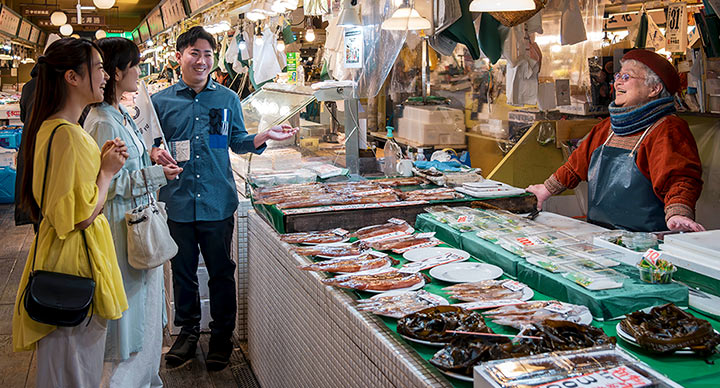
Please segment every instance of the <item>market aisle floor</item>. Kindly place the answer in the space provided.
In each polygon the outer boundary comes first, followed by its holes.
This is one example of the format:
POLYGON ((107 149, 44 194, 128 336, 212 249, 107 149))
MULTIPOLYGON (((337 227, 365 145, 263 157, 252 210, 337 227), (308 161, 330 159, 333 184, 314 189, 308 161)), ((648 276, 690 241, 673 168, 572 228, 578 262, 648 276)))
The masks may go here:
MULTIPOLYGON (((14 205, 0 205, 0 372, 0 388, 35 387, 36 362, 34 352, 12 353, 12 310, 19 281, 34 235, 31 226, 15 227, 14 222, 14 205)), ((209 335, 202 335, 195 359, 185 366, 172 370, 164 370, 164 362, 161 369, 161 377, 166 388, 213 388, 228 387, 259 388, 260 386, 255 377, 243 352, 246 348, 246 343, 235 342, 240 345, 234 349, 229 367, 219 372, 208 373, 205 367, 204 359, 208 349, 209 335)), ((169 346, 174 338, 166 336, 165 343, 169 346)))

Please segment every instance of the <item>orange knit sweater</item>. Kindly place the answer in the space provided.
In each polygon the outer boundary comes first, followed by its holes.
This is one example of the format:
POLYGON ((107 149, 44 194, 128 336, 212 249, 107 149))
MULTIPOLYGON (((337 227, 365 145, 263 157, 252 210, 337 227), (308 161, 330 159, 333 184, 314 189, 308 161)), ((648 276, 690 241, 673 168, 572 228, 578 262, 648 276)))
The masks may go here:
MULTIPOLYGON (((675 215, 682 215, 694 219, 695 205, 701 193, 703 183, 701 178, 702 168, 695 139, 689 130, 687 122, 676 116, 670 115, 662 123, 650 131, 636 151, 636 162, 639 169, 651 182, 656 195, 665 205, 666 220, 675 215)), ((593 151, 607 140, 610 133, 610 119, 607 118, 596 125, 578 147, 570 156, 569 160, 544 182, 546 187, 552 194, 558 194, 567 189, 575 188, 580 182, 587 179, 588 169, 593 151)), ((624 136, 614 135, 607 145, 627 149, 632 149, 643 133, 643 131, 632 135, 624 136)))

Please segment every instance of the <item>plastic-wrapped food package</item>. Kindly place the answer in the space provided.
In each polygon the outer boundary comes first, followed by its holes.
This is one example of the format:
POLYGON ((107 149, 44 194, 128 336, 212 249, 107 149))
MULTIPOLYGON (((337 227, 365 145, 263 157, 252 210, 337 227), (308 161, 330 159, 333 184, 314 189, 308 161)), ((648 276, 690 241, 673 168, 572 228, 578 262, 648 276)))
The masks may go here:
POLYGON ((676 387, 680 386, 652 369, 646 364, 638 360, 627 353, 611 345, 586 349, 547 353, 518 358, 485 362, 475 368, 475 375, 481 386, 489 386, 503 388, 537 386, 584 386, 593 380, 597 386, 613 386, 632 387, 649 386, 661 388, 676 387))

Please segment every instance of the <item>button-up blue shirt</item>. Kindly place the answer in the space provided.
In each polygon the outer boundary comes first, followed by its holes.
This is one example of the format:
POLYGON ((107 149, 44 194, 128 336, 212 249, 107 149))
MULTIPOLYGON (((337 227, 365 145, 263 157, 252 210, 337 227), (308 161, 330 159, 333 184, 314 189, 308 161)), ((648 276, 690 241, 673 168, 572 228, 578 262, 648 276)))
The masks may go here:
POLYGON ((237 208, 238 198, 229 158, 228 147, 236 153, 254 152, 259 154, 265 149, 265 145, 256 149, 253 143, 255 135, 249 135, 245 128, 240 99, 233 91, 209 79, 204 89, 198 94, 181 80, 177 83, 153 95, 152 101, 158 116, 167 144, 171 150, 180 142, 189 141, 189 160, 177 164, 184 169, 177 179, 171 181, 160 190, 159 198, 166 203, 169 218, 175 222, 218 221, 230 217, 237 208))

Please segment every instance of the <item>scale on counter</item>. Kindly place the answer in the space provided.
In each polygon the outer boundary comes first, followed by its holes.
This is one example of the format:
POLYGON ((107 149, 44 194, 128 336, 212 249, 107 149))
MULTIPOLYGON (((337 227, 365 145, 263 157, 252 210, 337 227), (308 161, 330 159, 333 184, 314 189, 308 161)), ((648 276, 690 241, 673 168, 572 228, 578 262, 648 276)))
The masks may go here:
MULTIPOLYGON (((714 279, 720 279, 720 229, 711 231, 666 235, 660 249, 665 253, 671 256, 670 260, 677 266, 692 272, 714 279)), ((706 292, 699 291, 690 286, 689 305, 695 309, 720 318, 720 296, 713 295, 706 292)))

